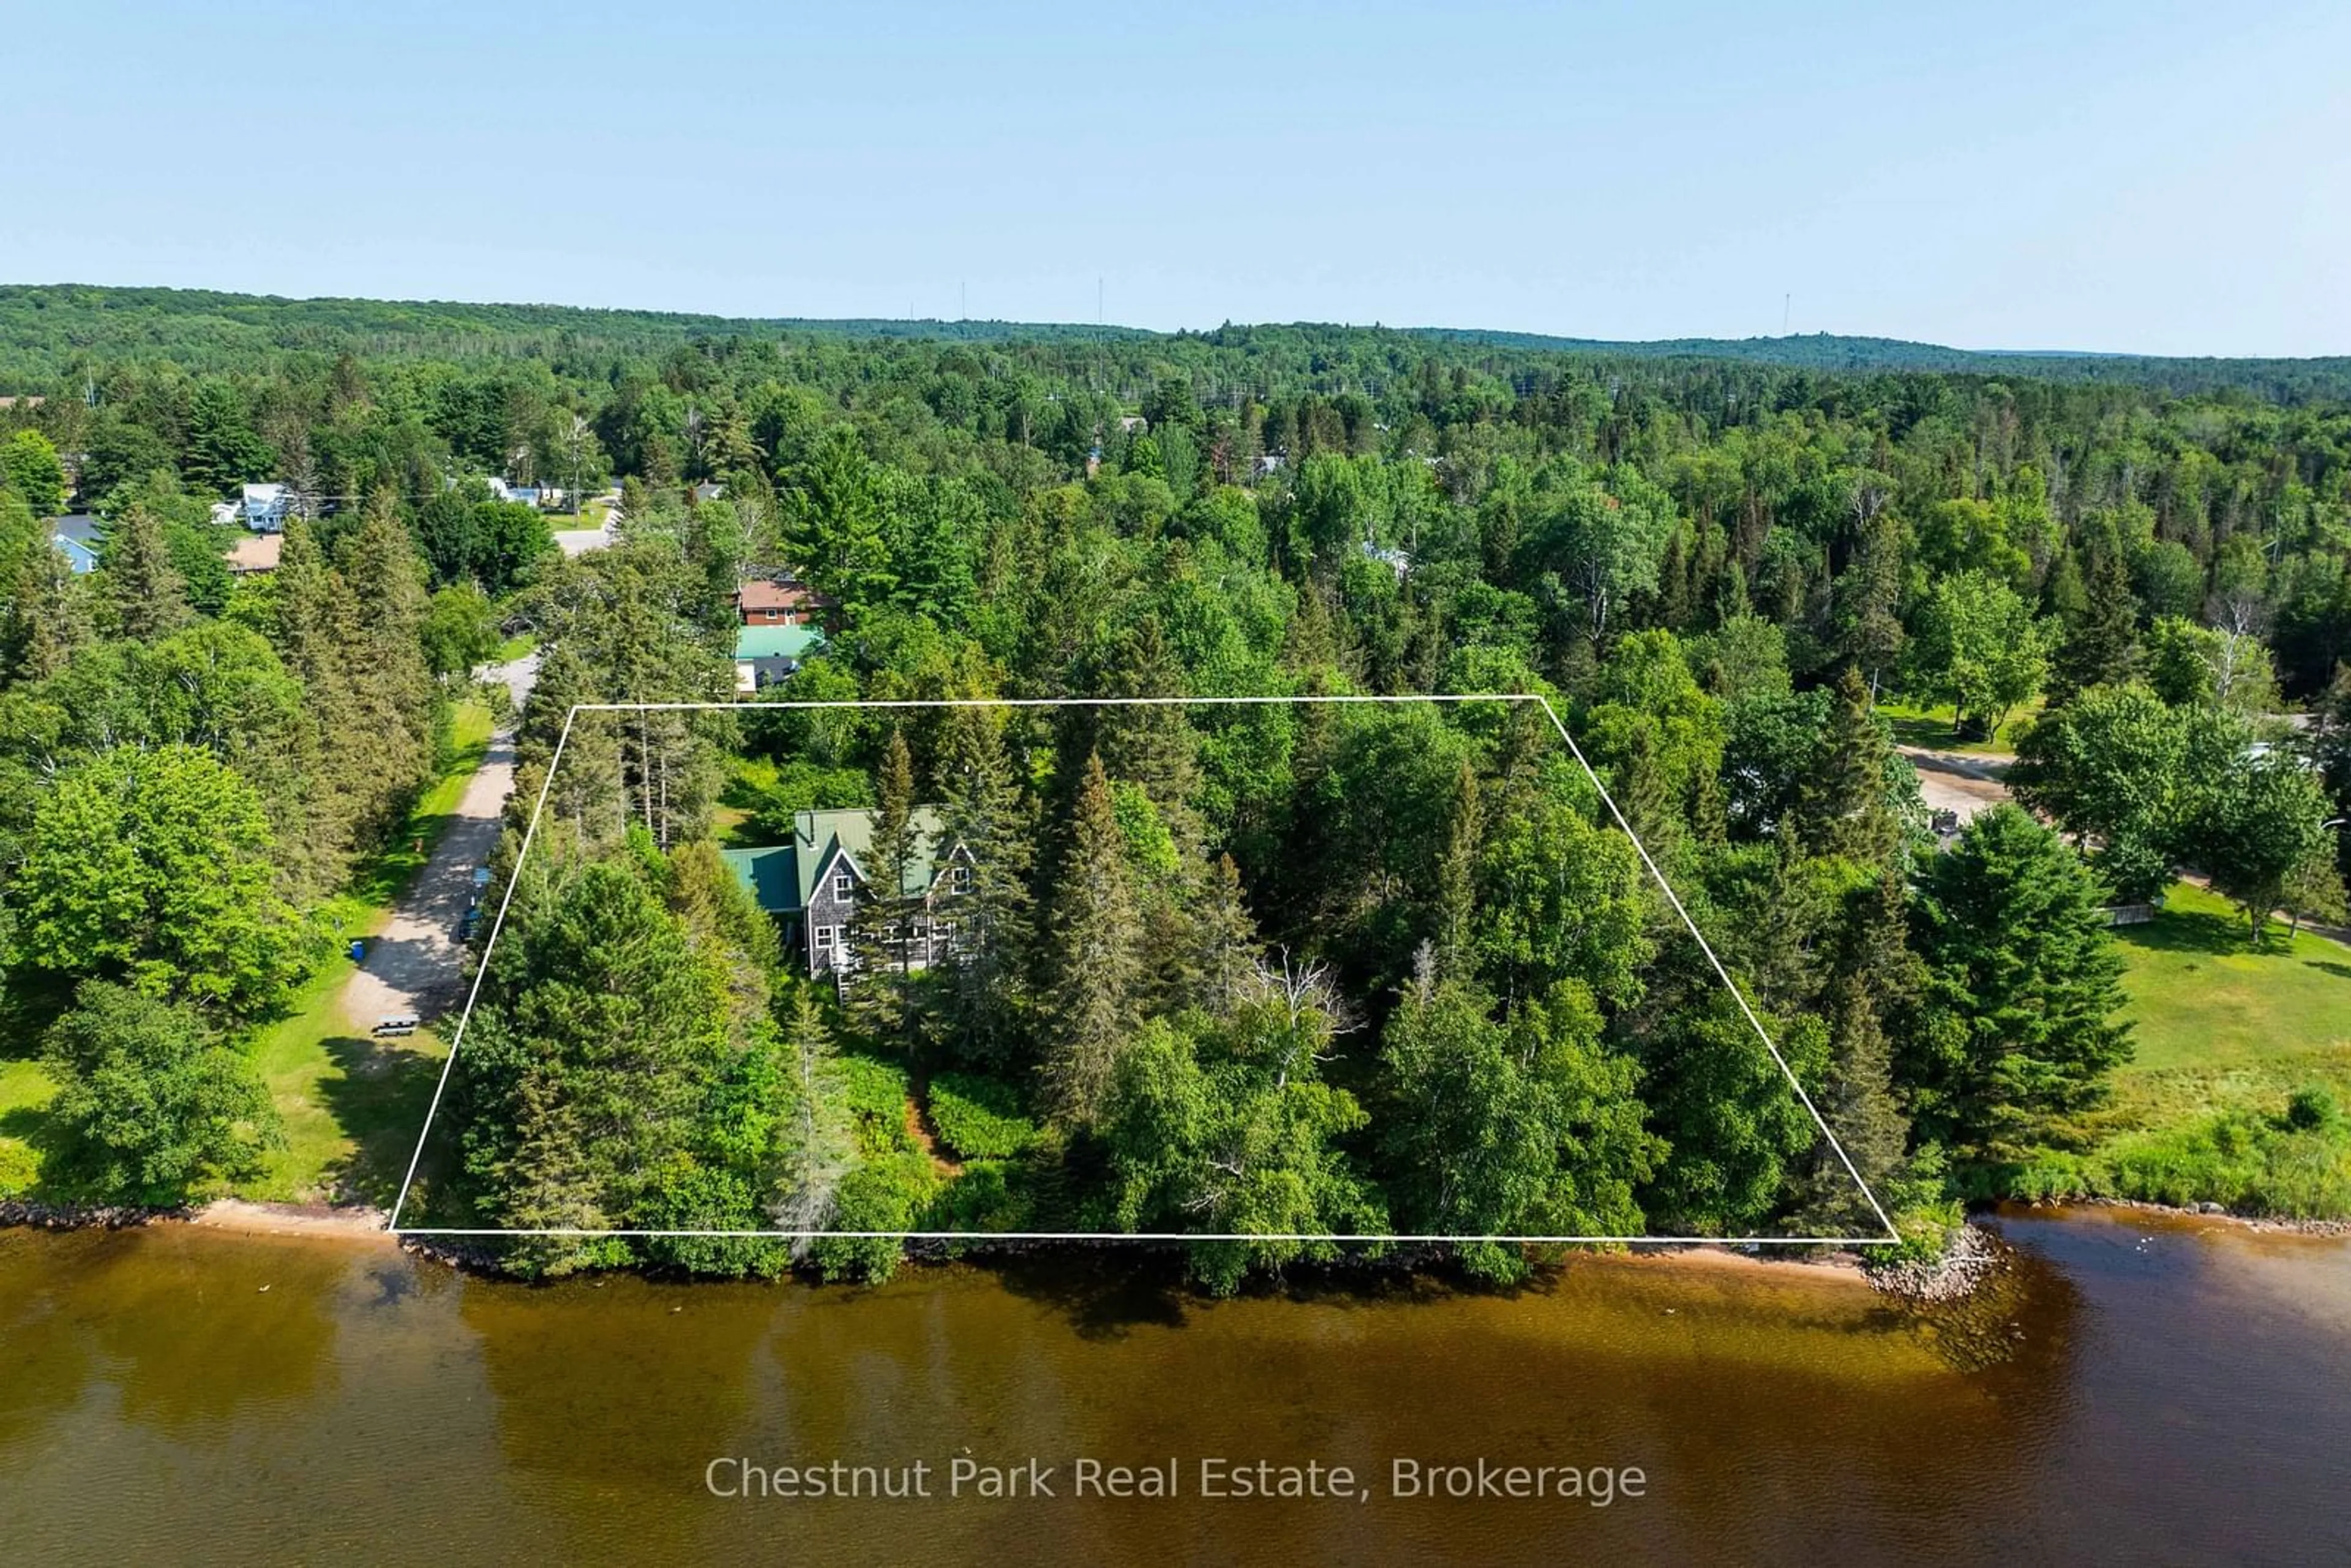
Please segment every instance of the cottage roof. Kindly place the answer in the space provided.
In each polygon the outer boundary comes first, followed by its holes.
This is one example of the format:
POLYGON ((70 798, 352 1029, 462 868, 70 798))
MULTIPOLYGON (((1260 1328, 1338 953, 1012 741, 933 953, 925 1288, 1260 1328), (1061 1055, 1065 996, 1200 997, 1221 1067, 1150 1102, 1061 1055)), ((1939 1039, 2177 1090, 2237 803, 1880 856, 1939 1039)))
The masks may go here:
MULTIPOLYGON (((877 812, 870 809, 855 808, 796 812, 793 841, 787 844, 721 851, 721 855, 762 910, 794 915, 806 908, 822 876, 829 874, 833 860, 845 854, 861 879, 866 874, 877 812)), ((901 888, 905 894, 918 894, 930 888, 940 856, 940 821, 936 808, 923 805, 910 814, 916 841, 901 888)))
POLYGON ((780 582, 756 578, 740 583, 737 595, 737 607, 745 611, 776 610, 826 606, 832 602, 828 597, 819 594, 803 583, 793 581, 780 582))

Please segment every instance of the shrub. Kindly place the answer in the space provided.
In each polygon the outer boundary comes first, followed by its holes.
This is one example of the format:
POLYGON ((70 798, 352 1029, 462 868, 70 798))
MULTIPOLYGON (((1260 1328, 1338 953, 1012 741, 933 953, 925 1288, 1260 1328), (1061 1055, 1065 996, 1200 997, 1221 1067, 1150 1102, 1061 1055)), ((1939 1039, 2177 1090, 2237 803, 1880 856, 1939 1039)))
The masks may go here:
POLYGON ((870 1156, 918 1152, 919 1148, 906 1124, 911 1086, 905 1069, 896 1062, 854 1051, 840 1056, 841 1090, 853 1121, 859 1153, 870 1156))
POLYGON ((1040 1133, 1036 1124, 1023 1114, 1018 1092, 1000 1080, 975 1074, 950 1072, 934 1077, 929 1087, 929 1112, 940 1138, 962 1158, 979 1160, 1003 1159, 1023 1153, 1034 1144, 1040 1133))
POLYGON ((1035 1201, 1029 1172, 1019 1163, 998 1160, 976 1160, 963 1166, 960 1174, 940 1189, 928 1212, 925 1228, 981 1233, 1034 1228, 1035 1201))
MULTIPOLYGON (((848 1175, 839 1187, 832 1227, 841 1230, 900 1231, 914 1228, 914 1219, 928 1206, 939 1184, 927 1158, 914 1152, 868 1160, 848 1175)), ((808 1259, 827 1281, 854 1281, 877 1284, 891 1279, 903 1257, 904 1242, 896 1237, 824 1237, 810 1242, 808 1259)))
POLYGON ((2313 1085, 2297 1090, 2289 1100, 2284 1117, 2285 1125, 2293 1131, 2310 1132, 2332 1126, 2340 1117, 2339 1108, 2332 1093, 2323 1086, 2313 1085))

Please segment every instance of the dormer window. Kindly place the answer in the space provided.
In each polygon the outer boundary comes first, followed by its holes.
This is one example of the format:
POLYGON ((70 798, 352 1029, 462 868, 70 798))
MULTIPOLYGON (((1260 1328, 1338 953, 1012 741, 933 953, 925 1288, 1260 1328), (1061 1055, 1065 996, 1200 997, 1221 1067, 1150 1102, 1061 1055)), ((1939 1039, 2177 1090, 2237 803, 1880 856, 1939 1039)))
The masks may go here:
POLYGON ((949 881, 950 890, 958 894, 969 892, 972 883, 972 869, 968 864, 959 863, 951 868, 949 881))
POLYGON ((852 897, 854 887, 853 876, 846 869, 837 869, 832 879, 832 896, 837 901, 848 901, 852 897))

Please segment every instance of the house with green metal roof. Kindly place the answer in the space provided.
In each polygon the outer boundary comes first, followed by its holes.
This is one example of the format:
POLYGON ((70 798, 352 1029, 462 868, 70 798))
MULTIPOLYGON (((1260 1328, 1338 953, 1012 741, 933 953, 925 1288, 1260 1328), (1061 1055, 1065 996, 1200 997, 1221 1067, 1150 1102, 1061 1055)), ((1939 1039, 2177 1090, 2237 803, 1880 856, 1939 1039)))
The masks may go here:
MULTIPOLYGON (((870 858, 877 812, 870 808, 798 811, 791 841, 780 845, 721 850, 721 855, 761 909, 784 922, 788 939, 799 946, 811 977, 853 968, 849 938, 856 910, 875 896, 862 862, 870 858)), ((907 903, 913 966, 925 967, 944 956, 955 939, 952 899, 969 888, 972 862, 963 845, 945 843, 937 808, 924 805, 910 813, 915 841, 896 895, 907 903)))
POLYGON ((750 693, 791 674, 804 659, 825 645, 824 634, 820 629, 806 625, 745 625, 738 629, 734 656, 737 689, 741 693, 750 693))

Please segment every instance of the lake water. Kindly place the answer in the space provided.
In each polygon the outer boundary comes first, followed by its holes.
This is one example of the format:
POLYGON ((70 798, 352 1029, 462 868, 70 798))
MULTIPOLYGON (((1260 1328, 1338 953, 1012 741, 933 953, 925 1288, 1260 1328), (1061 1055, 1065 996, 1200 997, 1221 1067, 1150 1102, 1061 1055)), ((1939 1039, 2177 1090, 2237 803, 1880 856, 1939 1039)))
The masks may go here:
POLYGON ((1999 1221, 2019 1259, 1999 1290, 1962 1309, 1901 1311, 1844 1281, 1730 1266, 1588 1260, 1517 1294, 1465 1294, 1422 1283, 1205 1303, 1130 1258, 917 1270, 881 1291, 657 1284, 627 1278, 535 1289, 468 1279, 379 1247, 159 1228, 110 1235, 0 1231, 0 1560, 10 1563, 2346 1563, 2351 1548, 2351 1244, 2095 1210, 1999 1221), (1392 1496, 1395 1461, 1468 1466, 1614 1474, 1614 1500, 1392 1496), (805 1467, 928 1465, 927 1500, 725 1500, 741 1467, 805 1467), (1350 1468, 1345 1495, 1286 1500, 1199 1496, 1202 1460, 1350 1468), (1071 1496, 1076 1461, 1176 1465, 1178 1498, 1071 1496), (955 1461, 1047 1469, 1052 1499, 945 1495, 955 1461))

